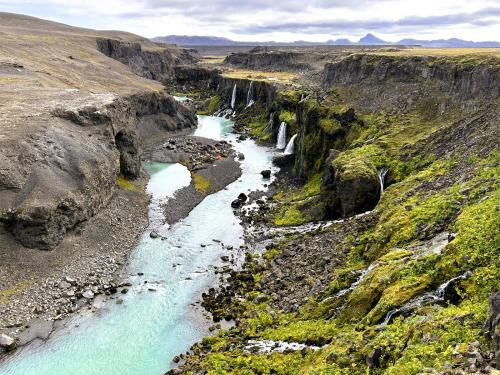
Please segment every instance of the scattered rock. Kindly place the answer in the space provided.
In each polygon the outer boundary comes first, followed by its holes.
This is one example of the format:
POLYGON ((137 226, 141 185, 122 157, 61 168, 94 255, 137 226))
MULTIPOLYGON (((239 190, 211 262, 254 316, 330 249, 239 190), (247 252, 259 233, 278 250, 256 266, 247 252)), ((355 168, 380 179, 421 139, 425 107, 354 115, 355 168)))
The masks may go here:
POLYGON ((234 208, 240 208, 242 206, 243 202, 239 199, 236 199, 231 202, 231 207, 234 208))
POLYGON ((17 345, 15 339, 5 334, 0 334, 0 347, 4 349, 6 351, 11 351, 15 349, 17 345))
POLYGON ((90 290, 86 290, 83 294, 82 292, 82 297, 86 299, 93 299, 94 297, 94 293, 90 290))
POLYGON ((377 348, 373 350, 366 356, 365 360, 366 364, 370 367, 379 367, 380 365, 380 361, 382 354, 382 350, 381 348, 377 348))

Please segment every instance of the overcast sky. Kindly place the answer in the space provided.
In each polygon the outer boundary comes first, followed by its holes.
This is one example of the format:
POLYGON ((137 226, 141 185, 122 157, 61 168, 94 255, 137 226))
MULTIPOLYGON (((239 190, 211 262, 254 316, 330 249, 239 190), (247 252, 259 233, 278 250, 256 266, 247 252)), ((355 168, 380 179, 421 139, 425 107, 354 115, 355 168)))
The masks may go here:
POLYGON ((369 32, 386 40, 393 41, 408 37, 430 39, 455 37, 470 40, 500 40, 500 0, 410 0, 406 1, 372 0, 257 0, 253 1, 237 0, 49 0, 0 0, 0 11, 21 13, 83 27, 125 30, 148 37, 173 34, 184 35, 206 35, 221 36, 244 41, 263 41, 267 40, 286 41, 302 40, 325 41, 329 39, 348 38, 355 40, 369 32))

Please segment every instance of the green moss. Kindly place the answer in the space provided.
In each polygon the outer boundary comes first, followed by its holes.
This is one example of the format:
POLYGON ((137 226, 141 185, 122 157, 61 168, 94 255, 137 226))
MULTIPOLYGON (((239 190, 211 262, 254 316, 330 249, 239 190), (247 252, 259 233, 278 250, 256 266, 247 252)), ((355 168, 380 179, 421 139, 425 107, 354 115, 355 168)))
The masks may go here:
POLYGON ((205 109, 207 110, 198 111, 198 115, 210 115, 214 113, 218 108, 220 103, 220 96, 216 95, 211 98, 207 108, 205 109))
POLYGON ((425 275, 423 276, 412 276, 404 278, 386 288, 374 308, 373 307, 363 320, 369 324, 373 324, 378 322, 385 317, 387 313, 393 309, 402 305, 414 297, 424 292, 429 286, 432 280, 430 276, 425 275))
POLYGON ((274 200, 285 202, 294 202, 303 200, 307 198, 315 196, 320 194, 322 180, 323 176, 319 172, 309 178, 303 187, 295 188, 290 189, 285 191, 283 190, 276 193, 273 197, 274 200))
POLYGON ((141 188, 129 180, 128 180, 122 175, 120 175, 117 179, 117 183, 120 187, 121 188, 125 190, 136 191, 136 192, 141 191, 141 188))
POLYGON ((274 224, 278 226, 289 226, 300 225, 306 223, 308 219, 302 212, 297 205, 293 205, 289 206, 286 206, 280 209, 280 211, 276 215, 274 220, 274 224))
POLYGON ((296 116, 294 112, 282 109, 279 114, 279 120, 280 122, 284 122, 291 126, 296 123, 296 116))
POLYGON ((390 162, 383 150, 379 147, 375 145, 368 145, 343 152, 332 162, 333 170, 340 170, 344 178, 348 179, 352 176, 353 178, 361 175, 370 176, 377 173, 377 169, 388 166, 390 162))
POLYGON ((195 190, 201 193, 206 193, 210 190, 211 184, 209 180, 200 174, 192 171, 191 176, 194 184, 195 190))
POLYGON ((333 135, 338 133, 342 128, 341 124, 336 120, 331 118, 321 118, 319 123, 322 130, 326 133, 330 135, 333 135))

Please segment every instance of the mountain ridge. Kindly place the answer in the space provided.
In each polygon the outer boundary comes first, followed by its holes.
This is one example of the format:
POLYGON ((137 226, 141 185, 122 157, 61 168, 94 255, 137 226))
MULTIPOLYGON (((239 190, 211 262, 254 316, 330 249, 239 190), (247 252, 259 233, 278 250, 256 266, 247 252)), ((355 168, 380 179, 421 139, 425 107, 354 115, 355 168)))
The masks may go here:
POLYGON ((386 41, 377 37, 370 32, 356 42, 354 42, 346 38, 330 39, 324 42, 299 41, 289 42, 263 41, 265 42, 251 42, 237 41, 222 37, 210 36, 167 35, 151 38, 152 41, 187 46, 234 46, 238 45, 242 46, 249 45, 419 45, 423 47, 440 48, 455 48, 459 47, 464 48, 500 48, 500 42, 494 41, 482 41, 476 42, 455 38, 428 40, 409 38, 405 38, 395 42, 386 41))

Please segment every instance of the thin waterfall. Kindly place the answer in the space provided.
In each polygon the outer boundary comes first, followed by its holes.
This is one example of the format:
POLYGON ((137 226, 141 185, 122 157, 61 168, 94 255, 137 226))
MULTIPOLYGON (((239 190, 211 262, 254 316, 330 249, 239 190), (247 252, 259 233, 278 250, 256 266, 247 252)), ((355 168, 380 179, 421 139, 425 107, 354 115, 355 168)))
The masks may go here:
POLYGON ((381 198, 384 191, 384 185, 385 177, 388 171, 388 168, 386 167, 382 167, 378 172, 378 176, 380 184, 380 198, 381 198))
POLYGON ((266 126, 262 132, 262 134, 264 134, 272 131, 274 120, 274 113, 273 111, 270 115, 267 126, 266 126))
POLYGON ((286 146, 286 132, 287 124, 284 122, 282 122, 279 129, 277 141, 277 146, 276 144, 277 149, 283 150, 286 146))
POLYGON ((433 303, 441 302, 445 300, 445 293, 449 285, 454 282, 460 280, 464 280, 468 278, 472 275, 472 271, 468 271, 463 274, 453 278, 440 285, 435 291, 427 292, 420 296, 414 298, 409 301, 400 307, 390 311, 386 316, 382 324, 385 325, 389 324, 395 316, 408 314, 409 313, 417 308, 433 303))
POLYGON ((294 144, 295 138, 296 138, 298 134, 296 134, 292 136, 285 149, 284 154, 289 155, 293 154, 294 152, 294 144))
POLYGON ((235 83, 232 94, 231 103, 231 107, 234 111, 235 108, 236 102, 237 86, 236 83, 235 83))
POLYGON ((249 90, 248 88, 247 97, 247 101, 246 106, 247 108, 251 106, 255 103, 255 100, 253 98, 253 81, 250 81, 249 90))

